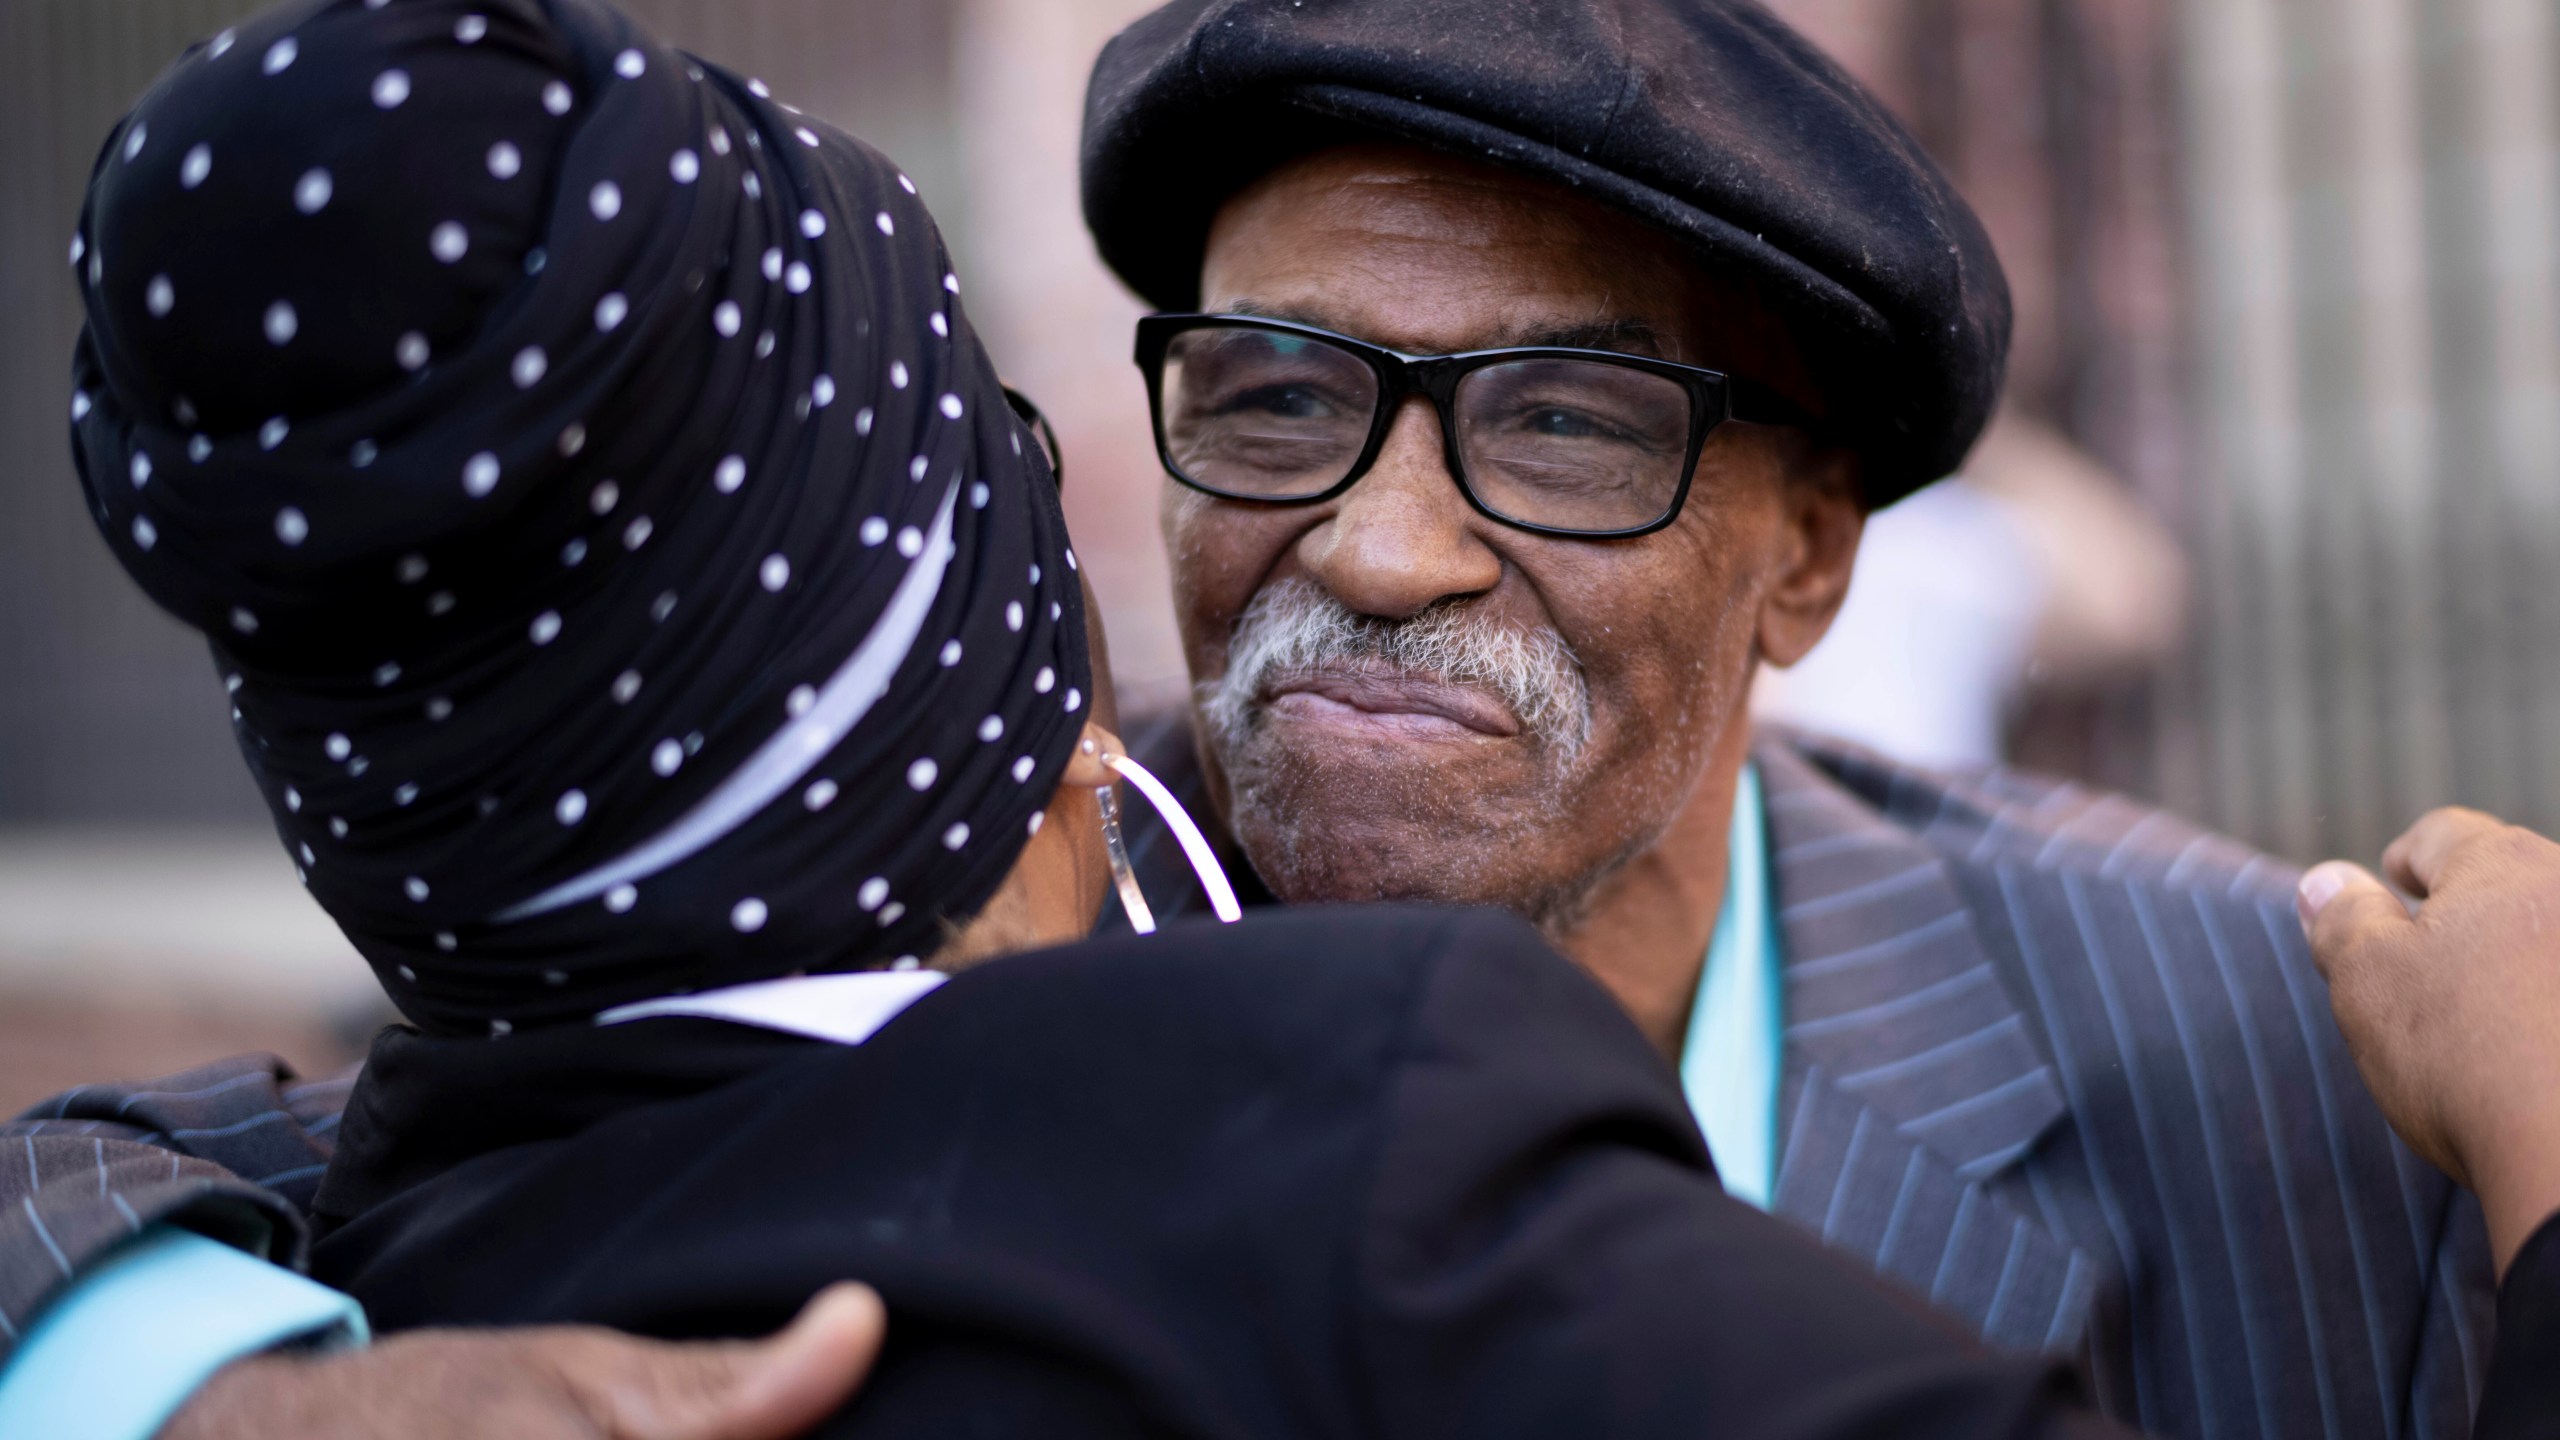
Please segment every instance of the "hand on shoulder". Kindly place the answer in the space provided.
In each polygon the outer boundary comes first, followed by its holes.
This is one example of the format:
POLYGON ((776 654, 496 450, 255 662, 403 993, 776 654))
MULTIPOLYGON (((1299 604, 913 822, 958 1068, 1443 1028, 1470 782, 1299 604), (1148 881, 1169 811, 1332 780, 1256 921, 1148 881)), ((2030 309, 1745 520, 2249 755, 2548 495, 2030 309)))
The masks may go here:
POLYGON ((2367 870, 2339 860, 2315 867, 2301 879, 2297 904, 2342 1031, 2368 1085, 2395 1129, 2414 1150, 2480 1196, 2500 1273, 2533 1232, 2560 1210, 2560 844, 2472 809, 2448 808, 2429 813, 2385 850, 2384 871, 2416 904, 2410 907, 2367 870))

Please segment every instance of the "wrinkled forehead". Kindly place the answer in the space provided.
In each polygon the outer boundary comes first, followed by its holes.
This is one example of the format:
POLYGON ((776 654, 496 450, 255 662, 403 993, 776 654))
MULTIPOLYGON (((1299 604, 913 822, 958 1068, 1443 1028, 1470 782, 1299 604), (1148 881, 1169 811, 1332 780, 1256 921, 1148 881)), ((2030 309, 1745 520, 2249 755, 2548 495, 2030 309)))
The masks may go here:
POLYGON ((1316 324, 1398 349, 1429 353, 1522 344, 1584 343, 1726 369, 1810 396, 1797 345, 1756 287, 1714 269, 1666 233, 1550 180, 1403 143, 1364 142, 1320 150, 1282 164, 1224 203, 1213 222, 1203 262, 1202 305, 1209 310, 1243 310, 1316 324))

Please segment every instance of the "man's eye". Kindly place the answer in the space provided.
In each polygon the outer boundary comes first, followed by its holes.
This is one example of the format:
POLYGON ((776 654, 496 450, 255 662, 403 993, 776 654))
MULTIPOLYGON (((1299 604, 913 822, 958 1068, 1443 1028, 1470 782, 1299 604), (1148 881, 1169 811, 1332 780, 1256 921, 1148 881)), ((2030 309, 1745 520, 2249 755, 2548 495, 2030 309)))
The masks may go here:
POLYGON ((1524 411, 1517 423, 1522 433, 1543 438, 1587 440, 1627 440, 1632 438, 1622 427, 1611 424, 1583 410, 1557 406, 1539 406, 1524 411))
POLYGON ((1546 407, 1532 411, 1525 417, 1524 428, 1535 434, 1565 438, 1589 438, 1610 433, 1609 428, 1599 425, 1586 414, 1554 407, 1546 407))
POLYGON ((1276 384, 1253 387, 1236 392, 1218 409, 1225 414, 1259 414, 1297 420, 1328 419, 1336 408, 1320 390, 1303 384, 1276 384))

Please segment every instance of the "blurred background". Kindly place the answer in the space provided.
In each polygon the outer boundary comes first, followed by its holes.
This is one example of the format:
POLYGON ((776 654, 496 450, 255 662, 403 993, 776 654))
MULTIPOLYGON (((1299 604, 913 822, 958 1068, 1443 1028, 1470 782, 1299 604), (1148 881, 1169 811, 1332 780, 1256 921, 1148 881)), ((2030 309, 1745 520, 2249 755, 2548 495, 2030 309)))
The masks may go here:
MULTIPOLYGON (((2548 0, 1778 0, 1775 6, 1887 98, 1981 209, 2007 264, 2020 318, 2008 409, 1962 479, 1878 516, 1841 629, 1797 672, 1764 678, 1762 709, 1929 761, 2015 760, 2156 800, 2291 859, 2370 855, 2422 808, 2459 800, 2560 829, 2560 14, 2548 0)), ((79 314, 64 255, 94 148, 118 114, 187 43, 258 7, 243 0, 0 0, 0 777, 0 1112, 77 1081, 162 1071, 240 1049, 274 1049, 308 1069, 343 1064, 385 1014, 365 969, 299 888, 234 755, 223 697, 202 648, 128 588, 80 506, 66 448, 67 361, 79 314)), ((1071 521, 1106 610, 1125 702, 1178 699, 1182 684, 1153 522, 1158 478, 1128 347, 1139 306, 1098 266, 1078 216, 1074 163, 1083 81, 1093 55, 1142 0, 623 0, 662 36, 751 75, 899 157, 952 237, 972 314, 1012 382, 1037 397, 1063 434, 1071 521)))

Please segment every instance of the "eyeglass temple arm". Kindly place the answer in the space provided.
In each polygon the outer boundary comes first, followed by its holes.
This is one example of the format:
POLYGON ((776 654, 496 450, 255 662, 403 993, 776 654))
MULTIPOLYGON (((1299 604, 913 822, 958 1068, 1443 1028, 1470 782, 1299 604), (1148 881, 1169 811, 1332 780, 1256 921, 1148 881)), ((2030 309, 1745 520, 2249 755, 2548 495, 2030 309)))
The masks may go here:
MULTIPOLYGON (((1126 779, 1154 806, 1173 832, 1200 881, 1213 910, 1222 922, 1235 923, 1242 917, 1239 902, 1206 837, 1168 787, 1138 762, 1124 755, 1105 754, 1102 763, 1126 779)), ((1131 910, 1133 921, 1144 907, 1142 898, 1131 910)), ((1134 889, 1134 875, 1128 888, 1134 889)))
POLYGON ((1730 376, 1727 381, 1728 413, 1731 419, 1750 423, 1798 428, 1819 437, 1829 430, 1827 423, 1766 385, 1730 376))
POLYGON ((1009 407, 1027 425, 1033 428, 1044 444, 1052 467, 1053 482, 1063 490, 1063 450, 1054 427, 1041 409, 1029 397, 1010 385, 999 383, 1009 407))

